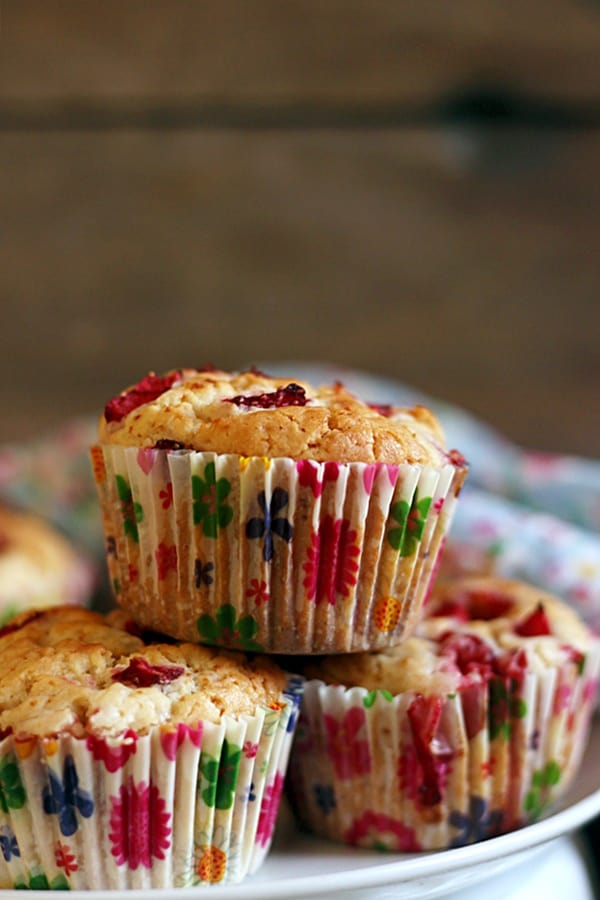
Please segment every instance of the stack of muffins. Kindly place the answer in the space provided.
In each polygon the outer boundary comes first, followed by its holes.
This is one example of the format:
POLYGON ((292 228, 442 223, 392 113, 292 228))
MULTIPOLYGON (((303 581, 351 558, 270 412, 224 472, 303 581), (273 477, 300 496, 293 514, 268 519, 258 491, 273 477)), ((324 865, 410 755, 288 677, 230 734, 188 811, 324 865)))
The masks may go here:
POLYGON ((186 369, 147 377, 106 404, 92 458, 104 525, 109 570, 118 609, 105 618, 83 610, 39 612, 16 618, 0 636, 0 885, 104 888, 177 886, 239 880, 259 866, 271 840, 303 686, 304 698, 288 776, 297 818, 318 834, 350 843, 403 850, 431 849, 467 842, 529 821, 567 785, 580 758, 592 707, 599 652, 583 625, 560 604, 516 584, 441 585, 426 606, 466 468, 460 453, 446 450, 440 426, 430 412, 364 404, 338 384, 325 388, 250 372, 186 369))

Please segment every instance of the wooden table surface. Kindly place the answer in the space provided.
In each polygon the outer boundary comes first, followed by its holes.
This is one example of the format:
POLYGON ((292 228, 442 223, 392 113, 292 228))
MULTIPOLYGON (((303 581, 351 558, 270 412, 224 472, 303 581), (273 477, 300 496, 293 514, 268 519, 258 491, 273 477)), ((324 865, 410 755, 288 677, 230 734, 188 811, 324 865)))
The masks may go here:
POLYGON ((600 13, 593 3, 498 4, 318 3, 246 3, 108 2, 99 7, 70 0, 3 0, 0 50, 0 441, 27 441, 73 416, 96 413, 112 394, 147 371, 210 361, 228 368, 269 359, 330 361, 399 379, 470 410, 516 441, 529 447, 600 457, 600 307, 599 303, 600 13))

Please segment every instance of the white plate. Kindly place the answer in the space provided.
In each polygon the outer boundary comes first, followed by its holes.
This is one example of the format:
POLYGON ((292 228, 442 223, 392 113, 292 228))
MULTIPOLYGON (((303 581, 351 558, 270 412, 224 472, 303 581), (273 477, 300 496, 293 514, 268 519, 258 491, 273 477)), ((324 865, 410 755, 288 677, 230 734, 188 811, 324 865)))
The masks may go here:
POLYGON ((105 896, 113 900, 164 900, 197 898, 203 895, 213 900, 264 900, 330 897, 337 894, 365 897, 375 889, 393 886, 390 898, 435 898, 500 875, 535 853, 547 842, 576 829, 600 813, 600 718, 596 717, 588 747, 576 782, 553 814, 523 829, 474 845, 433 853, 389 855, 329 843, 298 833, 285 809, 271 854, 259 872, 239 885, 185 888, 175 890, 92 892, 79 891, 65 892, 0 890, 0 900, 21 900, 25 897, 47 900, 52 896, 69 897, 73 900, 88 900, 105 896))

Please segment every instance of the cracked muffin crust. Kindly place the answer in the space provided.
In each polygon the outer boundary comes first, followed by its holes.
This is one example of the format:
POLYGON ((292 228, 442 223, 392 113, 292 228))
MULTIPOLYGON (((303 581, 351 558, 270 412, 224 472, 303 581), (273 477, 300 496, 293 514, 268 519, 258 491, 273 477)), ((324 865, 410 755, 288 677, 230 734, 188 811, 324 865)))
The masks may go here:
POLYGON ((253 714, 258 706, 277 708, 286 679, 277 665, 267 658, 251 660, 240 654, 192 644, 161 642, 157 635, 151 643, 143 640, 138 629, 120 611, 104 616, 75 606, 24 612, 0 630, 0 734, 46 736, 67 733, 80 737, 86 733, 115 738, 130 729, 141 735, 155 727, 184 723, 193 726, 202 720, 218 723, 225 714, 235 718, 253 714))
POLYGON ((252 456, 285 457, 318 461, 441 464, 447 460, 441 427, 431 412, 420 405, 411 409, 372 406, 359 400, 341 385, 314 387, 304 381, 270 377, 254 370, 238 373, 211 370, 181 369, 159 376, 151 373, 135 386, 124 391, 107 404, 100 422, 100 443, 164 448, 168 447, 252 456))

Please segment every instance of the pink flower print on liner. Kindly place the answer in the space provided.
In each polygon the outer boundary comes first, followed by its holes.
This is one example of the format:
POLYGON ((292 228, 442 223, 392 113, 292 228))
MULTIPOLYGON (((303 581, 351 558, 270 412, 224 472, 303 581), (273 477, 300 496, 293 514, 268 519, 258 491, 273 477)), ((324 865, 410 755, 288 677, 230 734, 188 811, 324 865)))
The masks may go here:
POLYGON ((170 481, 166 484, 165 488, 160 491, 159 496, 163 510, 169 509, 172 505, 173 501, 173 485, 170 481))
POLYGON ((367 494, 370 495, 372 491, 375 478, 380 471, 385 467, 391 487, 394 487, 398 477, 398 466, 391 464, 374 463, 366 465, 363 474, 363 486, 367 494))
POLYGON ((155 462, 156 454, 154 450, 150 448, 139 448, 136 458, 137 463, 140 469, 147 475, 151 472, 155 462))
POLYGON ((303 568, 306 574, 303 583, 309 600, 314 600, 316 604, 325 601, 334 606, 337 593, 346 598, 356 583, 359 566, 358 559, 360 548, 357 542, 357 532, 350 527, 350 520, 344 519, 334 520, 332 516, 327 516, 320 522, 319 531, 311 535, 311 542, 303 568))
POLYGON ((91 753, 94 760, 102 761, 108 772, 113 773, 124 767, 132 755, 136 754, 138 734, 129 728, 119 739, 118 743, 114 744, 104 738, 93 735, 89 735, 86 741, 86 747, 91 753))
POLYGON ((572 698, 573 692, 572 686, 565 682, 563 682, 558 684, 554 694, 553 703, 553 715, 557 716, 569 707, 572 698))
POLYGON ((243 753, 246 758, 251 759, 255 758, 258 751, 258 743, 252 742, 248 739, 244 744, 242 750, 243 753))
POLYGON ((356 818, 344 834, 344 840, 348 843, 380 850, 397 850, 403 852, 417 852, 421 850, 421 846, 416 839, 414 830, 401 821, 371 810, 366 810, 362 816, 356 818))
POLYGON ((324 722, 327 734, 327 749, 337 776, 341 779, 348 779, 354 776, 366 774, 371 771, 371 759, 368 741, 358 736, 366 725, 365 710, 361 707, 352 707, 346 712, 341 721, 328 714, 324 714, 324 722))
POLYGON ((171 815, 166 809, 166 804, 155 785, 142 782, 136 784, 131 776, 125 784, 120 786, 118 796, 110 796, 110 825, 109 838, 111 845, 111 852, 118 866, 127 864, 132 871, 142 866, 149 869, 153 866, 153 859, 165 860, 165 852, 170 846, 171 829, 170 824, 171 815))
POLYGON ((256 843, 263 847, 269 843, 273 834, 285 777, 278 770, 272 783, 266 787, 263 797, 259 817, 256 834, 256 843))
POLYGON ((156 548, 155 555, 157 566, 158 580, 164 580, 170 571, 176 571, 177 567, 177 547, 174 545, 167 545, 162 541, 156 548))
POLYGON ((180 722, 175 730, 167 729, 161 731, 160 738, 161 747, 166 758, 171 761, 175 761, 177 751, 187 738, 196 748, 200 748, 201 744, 203 729, 201 722, 196 728, 180 722))
POLYGON ((583 695, 583 703, 587 703, 595 698, 598 688, 598 680, 591 678, 586 681, 584 686, 583 695))
POLYGON ((398 756, 397 773, 400 790, 410 801, 417 802, 419 798, 419 791, 422 781, 422 769, 419 763, 414 747, 409 746, 398 756))
POLYGON ((323 491, 324 484, 328 482, 336 482, 339 476, 340 467, 338 463, 329 461, 322 466, 305 459, 301 459, 296 462, 296 469, 298 473, 299 484, 304 487, 309 487, 316 498, 320 497, 323 491), (319 477, 321 470, 324 475, 321 481, 319 477))

